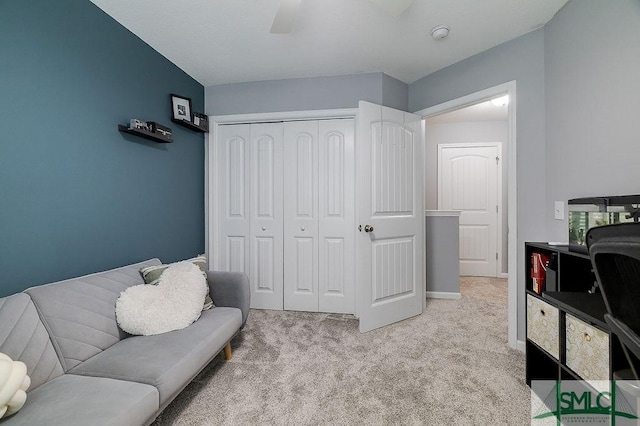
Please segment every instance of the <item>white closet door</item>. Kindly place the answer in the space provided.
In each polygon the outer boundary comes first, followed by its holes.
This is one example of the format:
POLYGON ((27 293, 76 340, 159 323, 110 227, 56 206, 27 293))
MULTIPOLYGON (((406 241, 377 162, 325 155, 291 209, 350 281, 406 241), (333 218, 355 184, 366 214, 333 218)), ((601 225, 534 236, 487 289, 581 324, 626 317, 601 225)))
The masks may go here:
POLYGON ((354 119, 320 120, 319 125, 319 253, 319 312, 355 313, 355 190, 354 119))
POLYGON ((250 209, 250 259, 251 307, 263 309, 283 309, 283 148, 283 123, 251 124, 250 165, 250 184, 251 190, 250 209))
POLYGON ((218 195, 217 200, 218 224, 216 244, 217 267, 221 270, 242 272, 249 273, 249 211, 250 199, 248 175, 249 163, 250 125, 230 125, 220 126, 218 131, 217 160, 218 195))
POLYGON ((284 288, 284 310, 318 311, 318 121, 313 121, 284 122, 284 288))

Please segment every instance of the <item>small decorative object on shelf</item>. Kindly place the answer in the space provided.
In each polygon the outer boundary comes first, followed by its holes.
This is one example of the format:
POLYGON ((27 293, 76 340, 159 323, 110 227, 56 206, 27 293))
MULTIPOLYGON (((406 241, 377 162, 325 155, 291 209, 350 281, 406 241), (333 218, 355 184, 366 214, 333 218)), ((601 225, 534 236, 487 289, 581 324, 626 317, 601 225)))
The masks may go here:
POLYGON ((533 284, 533 291, 538 294, 542 294, 545 289, 545 281, 547 269, 549 265, 549 256, 545 254, 534 252, 531 256, 531 277, 533 284))
POLYGON ((191 122, 191 99, 174 94, 171 94, 172 108, 173 115, 172 119, 178 121, 176 122, 182 121, 191 122))
POLYGON ((148 122, 149 130, 153 133, 171 139, 172 135, 172 132, 170 128, 166 127, 155 122, 148 122))
POLYGON ((119 131, 130 134, 142 137, 149 140, 162 143, 169 143, 173 142, 171 129, 154 122, 147 122, 137 119, 131 119, 128 127, 122 125, 118 125, 119 131))
POLYGON ((209 131, 208 130, 208 116, 204 114, 196 112, 193 113, 194 116, 193 119, 194 124, 204 131, 205 132, 209 131))
POLYGON ((171 94, 172 112, 172 122, 176 123, 182 126, 198 132, 208 132, 208 117, 204 114, 196 112, 192 112, 191 99, 175 94, 171 94))
POLYGON ((138 119, 131 119, 130 122, 129 129, 141 129, 146 131, 150 131, 148 123, 138 119))

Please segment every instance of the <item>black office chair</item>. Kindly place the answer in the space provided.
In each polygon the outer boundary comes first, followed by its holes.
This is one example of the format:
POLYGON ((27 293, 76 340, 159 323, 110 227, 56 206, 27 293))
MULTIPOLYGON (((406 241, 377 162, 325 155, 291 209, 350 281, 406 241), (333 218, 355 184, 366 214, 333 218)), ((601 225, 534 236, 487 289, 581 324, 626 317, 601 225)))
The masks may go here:
POLYGON ((614 379, 625 380, 639 380, 640 366, 640 223, 624 223, 599 227, 591 228, 586 235, 586 240, 591 260, 602 295, 608 312, 604 317, 612 332, 619 339, 625 356, 631 369, 614 372, 614 379))

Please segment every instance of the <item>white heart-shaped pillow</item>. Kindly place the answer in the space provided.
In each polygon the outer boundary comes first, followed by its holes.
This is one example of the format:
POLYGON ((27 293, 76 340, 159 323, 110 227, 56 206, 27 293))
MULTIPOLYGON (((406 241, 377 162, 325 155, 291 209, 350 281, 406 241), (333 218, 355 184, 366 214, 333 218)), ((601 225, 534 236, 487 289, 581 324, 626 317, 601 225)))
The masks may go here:
POLYGON ((154 335, 184 328, 196 321, 200 316, 202 309, 202 303, 207 293, 208 288, 206 280, 199 268, 191 262, 180 262, 172 265, 163 272, 156 286, 143 284, 130 287, 120 294, 116 302, 116 320, 120 327, 128 333, 135 335, 154 335))

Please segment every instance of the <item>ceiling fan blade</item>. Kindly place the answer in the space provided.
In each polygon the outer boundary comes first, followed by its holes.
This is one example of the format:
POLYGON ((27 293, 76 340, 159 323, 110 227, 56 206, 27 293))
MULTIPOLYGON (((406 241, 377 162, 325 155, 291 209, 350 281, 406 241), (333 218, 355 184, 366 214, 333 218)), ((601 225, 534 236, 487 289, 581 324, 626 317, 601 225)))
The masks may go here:
POLYGON ((389 14, 394 17, 397 17, 403 13, 413 2, 413 0, 369 0, 379 6, 389 14))
POLYGON ((280 0, 279 7, 271 27, 270 33, 277 34, 285 34, 291 32, 297 13, 297 12, 302 0, 280 0))

